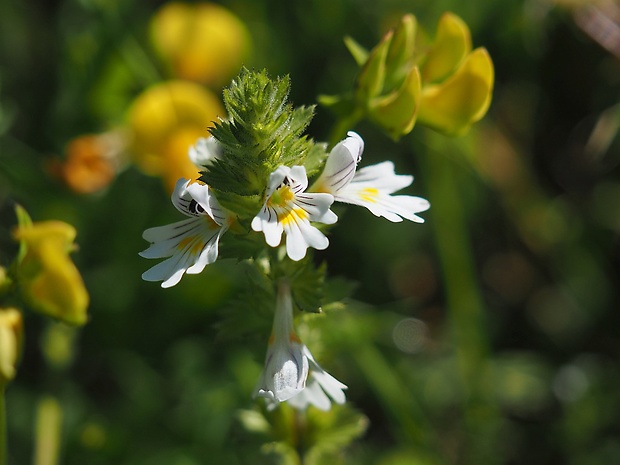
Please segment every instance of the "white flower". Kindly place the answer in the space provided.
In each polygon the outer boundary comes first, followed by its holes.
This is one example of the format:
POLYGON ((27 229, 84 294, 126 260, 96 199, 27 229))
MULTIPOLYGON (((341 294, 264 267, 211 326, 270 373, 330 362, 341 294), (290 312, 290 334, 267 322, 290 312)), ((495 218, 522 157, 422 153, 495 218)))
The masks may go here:
POLYGON ((253 231, 263 231, 267 244, 275 248, 280 244, 282 233, 286 232, 286 248, 288 256, 295 261, 301 260, 305 256, 308 246, 320 250, 327 248, 329 242, 326 236, 315 227, 311 225, 310 221, 332 224, 337 221, 337 217, 329 208, 335 198, 329 193, 305 193, 308 184, 305 168, 301 166, 288 167, 280 166, 277 170, 271 173, 264 206, 254 218, 251 224, 253 231))
POLYGON ((219 204, 206 185, 191 182, 181 178, 177 183, 171 198, 175 207, 190 218, 168 225, 147 229, 143 234, 143 238, 152 243, 149 248, 139 254, 144 258, 168 258, 143 273, 142 278, 147 281, 163 281, 161 286, 165 288, 177 285, 184 273, 193 274, 200 273, 206 265, 212 263, 217 259, 219 239, 228 228, 229 215, 219 204))
POLYGON ((321 368, 321 367, 314 359, 308 348, 304 345, 304 354, 309 361, 309 374, 306 386, 300 393, 289 399, 288 404, 299 410, 305 410, 310 404, 321 410, 328 411, 331 407, 330 397, 336 404, 344 404, 346 397, 343 391, 347 386, 339 381, 321 368))
POLYGON ((221 146, 213 136, 206 138, 199 138, 194 146, 191 146, 188 151, 189 158, 197 167, 201 168, 208 167, 216 159, 221 158, 222 154, 221 146))
POLYGON ((415 214, 430 209, 430 203, 425 199, 418 197, 403 195, 395 196, 391 194, 410 185, 414 181, 412 176, 395 174, 393 162, 388 161, 363 168, 356 172, 356 168, 364 148, 364 143, 360 136, 351 130, 347 138, 337 144, 329 154, 324 170, 312 187, 313 191, 331 193, 336 201, 363 206, 369 209, 374 215, 385 218, 393 222, 399 222, 405 219, 420 223, 425 220, 415 214))
POLYGON ((331 408, 330 396, 337 404, 342 404, 347 400, 343 391, 347 387, 322 369, 316 361, 307 347, 301 342, 294 329, 293 322, 293 311, 290 287, 287 281, 280 281, 278 287, 278 293, 273 326, 263 372, 255 391, 254 396, 265 397, 268 409, 273 409, 281 402, 288 401, 293 407, 301 410, 311 405, 325 411, 331 408))
POLYGON ((289 284, 282 280, 278 287, 278 291, 275 315, 263 372, 255 391, 254 396, 266 397, 268 404, 274 407, 280 402, 286 401, 300 392, 305 388, 309 367, 308 359, 304 352, 304 347, 294 330, 292 301, 289 284))

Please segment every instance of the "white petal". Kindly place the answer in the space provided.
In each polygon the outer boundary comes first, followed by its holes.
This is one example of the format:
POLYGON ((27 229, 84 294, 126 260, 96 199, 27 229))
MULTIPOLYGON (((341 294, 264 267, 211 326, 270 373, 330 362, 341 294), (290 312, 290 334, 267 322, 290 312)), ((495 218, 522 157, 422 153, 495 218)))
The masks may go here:
POLYGON ((350 130, 347 138, 339 143, 333 148, 328 156, 324 169, 322 173, 313 186, 311 190, 336 194, 350 183, 355 174, 357 163, 361 160, 361 156, 364 148, 364 143, 360 136, 350 130))
POLYGON ((311 372, 307 385, 305 389, 295 396, 288 400, 289 405, 299 410, 305 410, 310 404, 323 411, 328 411, 331 407, 331 401, 324 392, 314 376, 311 372))
POLYGON ((273 172, 270 175, 269 183, 266 192, 266 198, 269 198, 274 191, 282 184, 285 178, 289 175, 291 168, 284 166, 280 166, 273 172))
POLYGON ((221 158, 222 152, 221 147, 215 138, 211 136, 207 138, 201 138, 197 140, 196 144, 189 149, 188 154, 190 159, 198 168, 207 167, 216 159, 221 158))
POLYGON ((394 169, 394 165, 391 161, 388 161, 362 168, 356 174, 350 185, 351 188, 362 187, 372 187, 390 194, 411 185, 413 181, 413 176, 407 175, 396 175, 394 169))
POLYGON ((170 225, 155 228, 145 231, 144 236, 148 238, 155 238, 154 243, 139 255, 148 258, 157 258, 170 257, 145 272, 142 276, 145 281, 163 281, 162 287, 169 287, 178 283, 184 273, 197 273, 203 270, 206 265, 217 260, 219 237, 227 230, 218 226, 207 217, 199 217, 186 220, 170 225))
POLYGON ((301 193, 294 196, 294 203, 307 212, 309 221, 313 221, 322 222, 326 224, 331 224, 337 220, 337 216, 329 210, 330 206, 333 204, 334 198, 331 194, 323 193, 301 193))
POLYGON ((264 207, 258 215, 253 218, 251 225, 252 229, 257 232, 264 232, 266 242, 272 247, 277 247, 280 243, 283 230, 282 224, 277 221, 277 215, 273 208, 264 207))

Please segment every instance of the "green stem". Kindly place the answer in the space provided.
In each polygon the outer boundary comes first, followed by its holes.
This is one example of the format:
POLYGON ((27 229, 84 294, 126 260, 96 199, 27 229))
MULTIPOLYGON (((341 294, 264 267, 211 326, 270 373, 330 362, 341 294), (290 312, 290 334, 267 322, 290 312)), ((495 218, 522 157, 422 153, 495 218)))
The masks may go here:
POLYGON ((451 153, 455 148, 443 138, 429 134, 427 141, 435 144, 435 150, 429 150, 420 159, 427 179, 434 235, 443 271, 450 327, 464 400, 463 413, 467 437, 463 438, 465 450, 463 463, 476 463, 485 458, 494 457, 494 437, 499 421, 497 409, 493 401, 487 330, 484 306, 479 290, 466 220, 466 212, 462 201, 463 187, 458 185, 460 180, 456 175, 456 165, 440 152, 451 153))
POLYGON ((2 385, 0 388, 1 392, 0 393, 0 465, 6 465, 7 463, 8 452, 7 435, 6 412, 6 386, 2 385))
POLYGON ((336 121, 331 132, 329 143, 331 148, 344 138, 349 130, 353 130, 355 125, 364 117, 363 112, 358 110, 354 110, 349 116, 343 117, 336 121))
POLYGON ((35 448, 34 465, 57 465, 60 451, 60 443, 62 424, 62 411, 59 403, 55 398, 49 396, 42 398, 39 403, 37 411, 36 428, 36 441, 35 448))

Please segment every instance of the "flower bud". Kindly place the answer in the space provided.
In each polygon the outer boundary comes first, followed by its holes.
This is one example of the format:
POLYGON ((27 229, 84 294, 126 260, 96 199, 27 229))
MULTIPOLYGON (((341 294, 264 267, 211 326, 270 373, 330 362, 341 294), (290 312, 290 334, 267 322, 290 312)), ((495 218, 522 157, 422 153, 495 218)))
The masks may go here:
POLYGON ((14 378, 16 373, 16 367, 20 355, 23 336, 23 324, 21 314, 16 308, 5 308, 0 310, 0 385, 3 386, 14 378))

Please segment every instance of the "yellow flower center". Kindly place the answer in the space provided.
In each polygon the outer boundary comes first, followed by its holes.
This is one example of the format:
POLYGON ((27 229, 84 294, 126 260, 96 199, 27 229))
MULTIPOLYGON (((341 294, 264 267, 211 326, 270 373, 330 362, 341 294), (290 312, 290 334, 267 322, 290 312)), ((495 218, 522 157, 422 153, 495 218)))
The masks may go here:
POLYGON ((273 194, 270 197, 267 203, 269 207, 284 207, 288 205, 294 198, 294 194, 288 185, 283 185, 275 190, 273 194))

